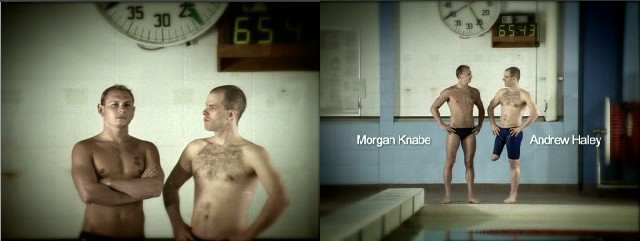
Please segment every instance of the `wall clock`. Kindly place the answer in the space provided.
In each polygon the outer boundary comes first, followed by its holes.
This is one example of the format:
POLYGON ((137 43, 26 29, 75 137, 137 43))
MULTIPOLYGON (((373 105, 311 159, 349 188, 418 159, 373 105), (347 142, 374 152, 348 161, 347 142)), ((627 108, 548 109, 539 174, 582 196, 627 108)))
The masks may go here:
POLYGON ((215 24, 227 7, 227 3, 213 2, 137 2, 110 2, 108 3, 98 3, 97 5, 100 12, 107 21, 117 30, 127 38, 137 43, 141 48, 151 49, 187 43, 205 32, 215 24))
POLYGON ((439 10, 442 21, 449 29, 463 38, 467 38, 481 35, 489 31, 500 15, 500 1, 441 1, 439 4, 439 10))

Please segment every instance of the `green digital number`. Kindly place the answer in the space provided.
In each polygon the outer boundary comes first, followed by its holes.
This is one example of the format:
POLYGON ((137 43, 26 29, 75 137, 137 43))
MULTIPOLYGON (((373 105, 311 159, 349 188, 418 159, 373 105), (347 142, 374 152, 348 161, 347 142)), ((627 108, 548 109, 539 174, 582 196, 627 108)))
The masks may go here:
POLYGON ((271 44, 273 41, 273 33, 272 29, 266 28, 263 27, 263 22, 272 20, 270 16, 262 16, 264 17, 260 17, 258 21, 258 29, 260 32, 267 33, 268 37, 266 39, 262 39, 258 41, 258 44, 271 44))
POLYGON ((508 26, 509 35, 507 36, 515 36, 515 34, 514 25, 508 25, 508 26))
POLYGON ((500 36, 504 36, 506 35, 505 26, 505 25, 500 24, 498 30, 498 35, 500 36))
POLYGON ((287 18, 286 20, 285 27, 286 30, 292 32, 294 32, 296 36, 296 41, 299 41, 301 38, 301 21, 295 21, 296 25, 292 27, 290 19, 287 18))
POLYGON ((535 36, 536 30, 536 25, 534 24, 530 24, 529 27, 530 27, 529 29, 530 33, 529 36, 535 36))
POLYGON ((250 31, 247 29, 240 28, 240 24, 244 21, 248 22, 249 21, 249 17, 236 17, 234 31, 233 43, 238 45, 243 44, 249 44, 250 42, 250 31))
POLYGON ((526 36, 527 30, 527 25, 519 25, 518 29, 520 33, 519 37, 520 36, 526 36))

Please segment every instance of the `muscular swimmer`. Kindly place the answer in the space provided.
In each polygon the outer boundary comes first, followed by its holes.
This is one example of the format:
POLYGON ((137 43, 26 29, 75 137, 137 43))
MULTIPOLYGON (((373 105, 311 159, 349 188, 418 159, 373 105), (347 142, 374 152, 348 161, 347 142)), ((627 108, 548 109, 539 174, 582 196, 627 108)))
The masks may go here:
POLYGON ((241 137, 238 131, 238 122, 246 106, 246 99, 242 90, 235 86, 228 85, 214 88, 208 96, 203 112, 205 129, 216 134, 212 137, 194 140, 187 145, 167 180, 163 190, 164 203, 172 225, 175 239, 179 240, 248 240, 252 239, 272 224, 288 205, 288 198, 280 176, 274 167, 268 153, 264 148, 241 137), (185 223, 181 215, 178 190, 192 175, 195 183, 195 202, 190 226, 185 223), (247 221, 248 211, 259 181, 265 188, 268 198, 257 218, 249 225, 247 221))
POLYGON ((144 240, 144 226, 143 199, 158 197, 161 193, 164 177, 159 161, 159 155, 156 147, 153 143, 135 138, 128 134, 128 126, 134 116, 135 109, 133 95, 129 89, 121 85, 115 85, 104 90, 98 109, 103 118, 103 131, 97 135, 77 143, 74 147, 72 153, 72 178, 82 201, 86 204, 85 213, 80 240, 144 240))
POLYGON ((519 163, 521 142, 523 138, 523 130, 534 122, 538 116, 538 109, 534 100, 529 92, 519 87, 520 71, 517 67, 510 67, 505 70, 503 80, 506 88, 499 90, 488 106, 487 110, 493 134, 496 135, 493 152, 491 159, 493 161, 498 160, 505 145, 507 146, 508 157, 510 164, 511 188, 510 194, 508 198, 504 200, 504 203, 515 203, 520 179, 520 168, 519 163), (494 116, 494 109, 497 105, 501 106, 500 126, 496 124, 494 116), (529 108, 530 115, 526 122, 522 125, 521 120, 525 112, 525 107, 529 108))
POLYGON ((465 65, 460 65, 456 70, 456 76, 458 79, 458 84, 449 87, 442 91, 440 95, 432 105, 430 110, 434 118, 442 128, 447 132, 446 149, 446 160, 443 177, 444 178, 445 194, 442 203, 447 204, 451 202, 451 193, 452 169, 456 159, 458 148, 461 144, 463 148, 466 170, 466 177, 468 192, 468 201, 471 203, 480 203, 473 191, 474 177, 475 176, 473 162, 476 146, 476 136, 480 132, 484 118, 484 109, 479 91, 475 88, 468 86, 472 78, 470 67, 465 65), (449 125, 445 124, 440 115, 439 109, 446 101, 450 109, 451 115, 449 125), (478 124, 474 125, 473 106, 477 106, 479 114, 478 119, 478 124))

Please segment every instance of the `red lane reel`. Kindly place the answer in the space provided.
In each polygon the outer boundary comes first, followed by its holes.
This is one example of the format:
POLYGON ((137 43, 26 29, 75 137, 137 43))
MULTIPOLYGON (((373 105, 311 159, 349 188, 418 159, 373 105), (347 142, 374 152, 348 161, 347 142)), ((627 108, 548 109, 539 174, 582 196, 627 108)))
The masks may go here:
POLYGON ((625 153, 626 149, 622 140, 622 134, 625 117, 624 119, 624 113, 620 105, 616 104, 612 104, 610 111, 610 135, 611 157, 612 160, 619 160, 625 162, 627 162, 622 160, 622 156, 627 156, 622 153, 625 153))
POLYGON ((631 150, 630 154, 632 155, 629 158, 633 160, 637 163, 640 162, 640 102, 631 102, 630 105, 629 113, 627 117, 632 119, 627 119, 627 124, 626 128, 629 130, 628 133, 631 133, 629 140, 629 146, 631 150))

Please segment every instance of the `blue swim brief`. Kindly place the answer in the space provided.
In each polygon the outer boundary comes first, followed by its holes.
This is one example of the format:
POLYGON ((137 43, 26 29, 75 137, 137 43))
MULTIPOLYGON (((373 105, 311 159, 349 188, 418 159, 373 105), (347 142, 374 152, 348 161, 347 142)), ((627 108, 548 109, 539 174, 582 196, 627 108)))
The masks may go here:
POLYGON ((475 128, 451 128, 455 130, 455 133, 453 134, 457 134, 460 138, 460 140, 463 140, 468 136, 472 134, 473 134, 473 129, 475 128))
POLYGON ((518 160, 520 156, 520 150, 521 144, 523 137, 523 132, 521 132, 515 136, 511 136, 510 131, 511 128, 500 128, 499 134, 496 136, 494 144, 493 154, 500 156, 506 143, 507 148, 508 158, 512 160, 518 160))

